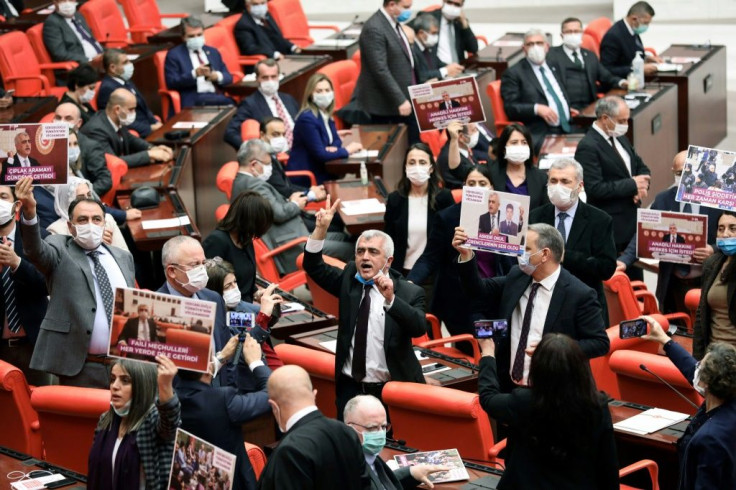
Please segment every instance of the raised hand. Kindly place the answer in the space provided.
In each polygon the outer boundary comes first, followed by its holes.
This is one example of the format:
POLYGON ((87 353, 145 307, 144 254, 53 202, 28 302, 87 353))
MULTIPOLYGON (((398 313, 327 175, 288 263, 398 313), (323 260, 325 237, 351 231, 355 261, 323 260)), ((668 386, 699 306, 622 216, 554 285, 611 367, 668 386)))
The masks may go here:
POLYGON ((324 240, 326 236, 327 230, 335 214, 339 208, 340 203, 340 199, 337 199, 334 204, 331 204, 331 196, 327 194, 325 207, 319 210, 315 215, 316 224, 315 229, 312 233, 311 237, 316 240, 324 240))

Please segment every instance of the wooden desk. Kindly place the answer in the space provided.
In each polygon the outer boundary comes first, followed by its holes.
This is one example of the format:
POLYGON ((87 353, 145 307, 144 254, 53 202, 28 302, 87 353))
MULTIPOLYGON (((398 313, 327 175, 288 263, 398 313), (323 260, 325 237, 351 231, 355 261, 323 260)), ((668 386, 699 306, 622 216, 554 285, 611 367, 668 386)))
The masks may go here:
POLYGON ((333 61, 337 61, 351 59, 355 52, 359 50, 359 39, 360 33, 354 31, 360 31, 364 23, 360 23, 354 23, 339 32, 335 33, 324 39, 325 43, 330 40, 341 41, 350 39, 355 41, 348 46, 341 46, 324 44, 320 43, 319 46, 317 43, 302 49, 302 54, 315 56, 320 55, 329 55, 333 61))
POLYGON ((325 164, 326 169, 329 173, 340 176, 350 173, 359 175, 361 161, 365 161, 368 172, 371 177, 381 176, 388 192, 395 190, 400 179, 404 172, 404 162, 406 151, 408 147, 407 131, 405 125, 353 125, 353 133, 343 138, 343 146, 352 141, 360 141, 364 148, 371 150, 379 150, 378 156, 372 159, 358 158, 349 158, 330 161, 325 164))
POLYGON ((9 472, 18 471, 25 473, 38 470, 46 470, 55 473, 62 473, 68 478, 76 480, 76 483, 63 488, 71 490, 86 488, 86 476, 54 465, 45 461, 34 460, 31 456, 0 446, 0 476, 0 490, 11 490, 11 482, 6 476, 9 472))
POLYGON ((152 35, 148 37, 148 44, 166 44, 177 45, 183 42, 180 28, 178 24, 176 25, 152 35))
MULTIPOLYGON (((318 70, 323 66, 330 62, 330 56, 322 55, 318 56, 300 55, 287 55, 278 61, 281 73, 284 75, 280 82, 280 86, 279 91, 292 95, 295 99, 301 103, 309 78, 318 70)), ((229 85, 223 88, 230 95, 244 97, 250 95, 256 91, 258 87, 258 83, 255 80, 251 81, 243 81, 229 85)))
POLYGON ((657 81, 676 84, 678 89, 677 105, 679 117, 678 150, 686 150, 689 144, 715 148, 727 135, 727 98, 726 75, 726 47, 718 45, 705 47, 677 44, 671 46, 659 55, 666 60, 679 57, 683 58, 701 58, 698 63, 682 63, 683 67, 679 72, 662 72, 647 78, 647 82, 657 79, 657 81))
POLYGON ((4 109, 0 109, 0 123, 4 124, 13 123, 36 123, 40 121, 42 117, 49 113, 54 113, 58 101, 56 97, 51 96, 49 97, 14 97, 14 102, 12 106, 4 109))
MULTIPOLYGON (((366 186, 362 185, 360 179, 344 179, 336 181, 329 181, 324 183, 327 192, 331 197, 333 203, 338 198, 343 201, 347 201, 363 199, 375 198, 384 203, 384 200, 377 190, 375 185, 372 181, 366 186)), ((341 206, 339 210, 340 217, 343 221, 348 232, 352 235, 358 235, 364 231, 370 229, 383 229, 384 223, 384 213, 375 213, 356 215, 346 215, 343 211, 341 206)))
POLYGON ((476 56, 468 57, 464 63, 467 68, 479 67, 494 68, 496 77, 500 79, 506 69, 524 58, 523 45, 524 33, 506 33, 506 34, 490 43, 489 45, 479 51, 476 56))
MULTIPOLYGON (((650 187, 647 198, 643 201, 642 206, 648 206, 657 194, 672 185, 671 167, 674 156, 678 151, 678 140, 677 90, 675 85, 671 84, 648 85, 643 91, 652 96, 647 102, 643 102, 637 107, 631 111, 627 136, 642 159, 651 171, 651 178, 650 187)), ((573 123, 586 127, 590 126, 595 119, 594 103, 581 110, 580 115, 573 118, 573 123)), ((608 91, 608 95, 626 96, 626 91, 619 89, 608 91)))
POLYGON ((49 13, 42 14, 37 11, 27 13, 22 13, 17 17, 8 18, 4 21, 0 22, 0 31, 26 31, 35 25, 40 23, 44 23, 49 13))

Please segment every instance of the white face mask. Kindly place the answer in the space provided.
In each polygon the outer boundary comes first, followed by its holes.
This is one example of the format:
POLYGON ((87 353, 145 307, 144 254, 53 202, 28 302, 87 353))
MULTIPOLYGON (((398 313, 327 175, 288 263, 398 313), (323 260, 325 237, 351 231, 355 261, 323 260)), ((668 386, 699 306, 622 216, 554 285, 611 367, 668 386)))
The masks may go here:
POLYGON ((186 39, 187 48, 193 51, 198 51, 203 48, 205 43, 204 37, 205 36, 201 35, 196 37, 186 39))
POLYGON ((279 153, 288 152, 289 150, 288 142, 287 138, 283 136, 275 137, 270 139, 270 145, 273 153, 279 153))
POLYGON ((314 102, 319 108, 323 110, 327 109, 334 100, 334 92, 330 91, 331 92, 315 93, 312 97, 314 102))
POLYGON ((240 303, 241 299, 241 291, 236 287, 223 292, 223 298, 227 307, 230 308, 234 308, 240 303))
POLYGON ((134 112, 124 112, 124 118, 122 113, 119 119, 119 123, 121 127, 127 126, 131 124, 135 121, 136 117, 136 113, 134 112))
POLYGON ((64 17, 71 17, 75 14, 76 10, 77 4, 76 2, 62 2, 57 5, 57 9, 59 14, 64 17))
POLYGON ((537 268, 539 264, 534 265, 530 263, 531 257, 541 252, 541 250, 533 254, 526 251, 522 255, 517 257, 519 267, 525 274, 530 275, 534 273, 537 268))
POLYGON ((129 414, 131 407, 132 400, 129 400, 121 409, 117 409, 113 404, 111 400, 110 405, 113 410, 118 416, 123 417, 127 416, 129 414))
POLYGON ((530 150, 529 146, 525 145, 515 145, 511 146, 505 146, 506 160, 509 162, 516 164, 523 164, 529 159, 530 155, 530 150))
POLYGON ((15 218, 15 202, 9 202, 4 200, 0 200, 0 226, 4 226, 15 218))
POLYGON ((251 15, 259 19, 263 19, 267 16, 268 12, 268 5, 265 3, 260 5, 252 5, 250 11, 251 15))
POLYGON ((128 62, 123 65, 123 71, 121 75, 120 76, 123 80, 127 81, 131 79, 133 75, 134 71, 134 66, 132 62, 128 62))
POLYGON ((72 147, 68 147, 68 164, 72 165, 70 164, 76 163, 81 153, 80 147, 76 146, 72 147))
POLYGON ((569 34, 563 35, 563 44, 571 50, 575 50, 579 49, 582 43, 582 33, 575 33, 573 34, 569 34))
POLYGON ((454 5, 449 4, 445 3, 442 8, 442 14, 446 19, 451 21, 456 19, 460 16, 462 12, 461 8, 454 5))
POLYGON ((423 43, 425 47, 430 48, 431 48, 437 45, 439 40, 439 35, 437 34, 427 34, 426 40, 423 43))
POLYGON ((278 91, 281 83, 277 80, 268 80, 260 83, 260 89, 263 94, 269 97, 274 96, 278 91))
POLYGON ((90 223, 86 224, 80 225, 74 225, 76 231, 76 235, 73 240, 82 248, 86 250, 94 250, 98 248, 102 242, 102 239, 104 231, 104 226, 100 226, 90 223))
POLYGON ((573 205, 577 201, 578 195, 577 191, 558 183, 553 185, 548 185, 547 191, 550 202, 558 208, 566 209, 573 205))
POLYGON ((182 285, 186 290, 194 294, 206 287, 209 278, 207 274, 206 267, 202 264, 184 272, 187 274, 188 283, 182 285))
POLYGON ((413 165, 406 168, 405 172, 408 179, 415 185, 421 185, 428 181, 430 177, 430 167, 422 165, 413 165))
POLYGON ((705 388, 700 385, 700 377, 701 363, 698 363, 695 370, 692 383, 694 388, 701 396, 705 397, 705 388))
POLYGON ((95 95, 95 90, 93 89, 87 89, 84 94, 83 93, 80 97, 80 102, 84 103, 88 103, 94 99, 95 95))
POLYGON ((628 130, 628 124, 620 124, 614 121, 614 129, 610 130, 606 130, 607 134, 611 137, 616 138, 620 137, 626 134, 628 130))
POLYGON ((473 149, 477 144, 479 139, 479 132, 477 131, 471 135, 469 135, 469 141, 467 145, 469 149, 473 149))
POLYGON ((546 52, 544 46, 535 45, 527 49, 527 58, 533 63, 537 65, 542 65, 546 58, 546 52))
POLYGON ((273 166, 269 164, 270 165, 265 165, 261 164, 263 169, 263 171, 261 174, 257 175, 257 178, 263 181, 268 181, 270 178, 273 172, 273 166))

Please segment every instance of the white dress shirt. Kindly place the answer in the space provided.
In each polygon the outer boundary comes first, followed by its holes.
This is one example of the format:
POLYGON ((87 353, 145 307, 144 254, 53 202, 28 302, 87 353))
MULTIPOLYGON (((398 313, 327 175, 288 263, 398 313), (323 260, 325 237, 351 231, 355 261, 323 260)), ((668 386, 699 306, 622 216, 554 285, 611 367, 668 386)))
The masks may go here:
MULTIPOLYGON (((88 60, 91 60, 101 54, 97 51, 96 47, 86 40, 79 32, 72 21, 74 17, 70 18, 64 17, 64 19, 78 39, 83 47, 84 53, 88 60)), ((80 23, 79 27, 84 30, 84 28, 80 23)), ((94 37, 90 32, 90 37, 94 37)))
MULTIPOLYGON (((617 150, 622 159, 629 174, 632 175, 631 168, 631 158, 629 154, 617 138, 614 138, 615 150, 617 150)), ((596 121, 591 125, 598 133, 602 135, 608 144, 610 144, 610 137, 602 128, 598 126, 598 122, 596 121)))
MULTIPOLYGON (((193 68, 192 72, 192 76, 196 78, 197 86, 197 93, 213 93, 217 91, 213 83, 203 76, 196 76, 196 69, 203 64, 208 64, 209 60, 203 48, 197 52, 188 49, 193 68)), ((216 71, 218 83, 222 81, 223 77, 222 72, 216 71)))
POLYGON ((266 95, 261 90, 261 93, 266 101, 272 116, 275 117, 281 117, 278 112, 275 101, 274 102, 273 97, 277 97, 283 107, 285 116, 286 116, 285 124, 287 128, 291 128, 293 131, 294 125, 294 121, 286 106, 283 102, 283 100, 279 97, 278 93, 273 96, 266 95))
POLYGON ((428 195, 422 196, 408 196, 408 243, 406 255, 403 265, 404 269, 411 269, 422 254, 426 247, 427 243, 428 199, 428 195))
POLYGON ((138 332, 137 339, 142 340, 149 341, 150 337, 149 324, 147 320, 143 320, 139 318, 138 332))
POLYGON ((440 20, 439 38, 437 48, 437 55, 440 60, 446 64, 454 63, 458 63, 458 58, 455 40, 455 33, 454 24, 441 15, 440 20))
POLYGON ((296 423, 307 415, 313 412, 318 410, 318 407, 314 405, 311 405, 300 410, 295 413, 288 419, 284 428, 284 432, 288 432, 296 423))
POLYGON ((17 155, 16 156, 22 168, 27 168, 31 166, 30 162, 29 157, 24 157, 17 155))
MULTIPOLYGON (((569 106, 562 90, 558 83, 553 71, 549 67, 545 61, 542 65, 537 65, 526 59, 532 68, 534 73, 537 78, 540 85, 544 92, 547 99, 547 106, 551 108, 558 116, 557 122, 553 124, 548 123, 549 126, 559 126, 560 124, 559 111, 552 95, 548 90, 540 69, 543 68, 546 77, 560 101, 568 121, 570 118, 569 106)), ((535 115, 537 112, 537 108, 539 104, 534 105, 535 115)))
POLYGON ((555 206, 555 227, 557 228, 559 224, 560 218, 559 214, 563 212, 567 214, 567 216, 564 220, 563 225, 565 230, 565 234, 566 242, 569 236, 574 217, 580 200, 576 200, 574 204, 566 211, 562 211, 555 206))

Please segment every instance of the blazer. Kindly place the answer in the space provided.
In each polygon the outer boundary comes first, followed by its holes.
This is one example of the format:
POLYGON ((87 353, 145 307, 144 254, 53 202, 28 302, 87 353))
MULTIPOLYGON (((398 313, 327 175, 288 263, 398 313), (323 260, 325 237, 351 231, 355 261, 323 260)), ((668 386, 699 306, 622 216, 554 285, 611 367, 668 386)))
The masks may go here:
POLYGON ((612 25, 606 33, 601 41, 600 48, 600 58, 601 64, 605 67, 613 74, 622 78, 626 78, 631 71, 632 62, 636 55, 636 51, 641 51, 644 56, 644 47, 640 37, 638 34, 631 35, 622 18, 612 25))
POLYGON ((362 66, 354 92, 358 108, 369 114, 383 116, 399 116, 398 107, 409 99, 408 86, 412 85, 412 69, 411 62, 408 58, 409 54, 404 49, 395 29, 380 10, 372 15, 363 25, 359 39, 362 66))
POLYGON ((267 183, 271 184, 284 198, 289 199, 292 194, 296 192, 308 193, 310 189, 306 187, 300 186, 295 184, 289 179, 283 166, 275 154, 271 154, 272 175, 267 181, 267 183))
MULTIPOLYGON (((38 223, 31 225, 21 224, 20 229, 23 242, 24 252, 32 264, 45 276, 50 298, 47 312, 40 326, 40 330, 30 365, 34 369, 63 376, 74 376, 81 372, 87 355, 97 306, 92 269, 84 250, 76 244, 70 235, 51 235, 42 240, 38 223)), ((132 256, 128 252, 103 244, 119 266, 128 287, 134 287, 134 265, 132 256)))
MULTIPOLYGON (((549 203, 547 191, 547 173, 534 166, 526 166, 526 179, 527 189, 530 199, 530 208, 529 212, 539 207, 549 203)), ((491 176, 491 184, 495 190, 503 192, 509 192, 507 189, 507 176, 506 169, 497 162, 493 162, 489 164, 491 176)), ((528 216, 527 212, 524 216, 528 216)))
MULTIPOLYGON (((708 293, 719 275, 722 267, 728 257, 718 250, 703 263, 703 271, 700 301, 696 314, 693 337, 693 355, 697 360, 701 360, 704 356, 711 341, 711 314, 710 307, 707 300, 708 293)), ((729 305, 729 318, 731 325, 736 326, 736 298, 734 294, 736 291, 736 274, 731 274, 727 282, 727 301, 729 305)))
POLYGON ((288 162, 289 170, 309 170, 314 173, 318 184, 322 184, 325 180, 329 180, 334 177, 325 170, 325 162, 348 157, 349 153, 342 145, 342 141, 338 134, 333 117, 329 119, 329 125, 332 138, 331 142, 321 115, 317 116, 310 110, 304 110, 296 117, 293 134, 293 143, 288 162), (331 152, 325 149, 329 146, 337 147, 337 151, 331 152))
MULTIPOLYGON (((127 320, 116 342, 127 341, 131 339, 137 339, 139 331, 139 321, 138 316, 127 320)), ((151 318, 148 319, 149 337, 147 340, 152 341, 157 341, 157 326, 155 321, 151 318)))
MULTIPOLYGON (((20 168, 21 166, 19 159, 16 154, 11 163, 9 158, 5 159, 2 164, 2 170, 0 170, 0 182, 4 185, 15 185, 17 179, 8 181, 7 178, 7 168, 20 168)), ((31 167, 39 166, 40 165, 38 161, 32 157, 29 156, 28 159, 31 167)), ((37 179, 34 179, 34 184, 37 183, 37 179)))
POLYGON ((263 55, 269 58, 273 58, 276 51, 282 54, 288 54, 292 52, 294 44, 285 39, 278 25, 269 13, 263 21, 267 27, 258 25, 250 13, 244 11, 234 28, 234 36, 241 54, 244 55, 263 55))
MULTIPOLYGON (((89 61, 85 53, 81 42, 72 28, 67 22, 66 19, 56 12, 52 12, 44 21, 42 35, 45 46, 53 62, 68 61, 74 61, 81 64, 89 61)), ((75 21, 93 37, 92 32, 82 14, 77 11, 74 15, 75 21)))
MULTIPOLYGON (((9 8, 6 6, 5 2, 0 2, 0 14, 7 19, 13 17, 14 17, 11 12, 9 8)), ((23 0, 9 0, 9 3, 13 5, 13 6, 19 15, 24 9, 23 0)))
MULTIPOLYGON (((411 339, 425 334, 427 327, 425 316, 425 294, 422 288, 408 282, 399 274, 391 270, 389 274, 394 283, 395 298, 392 307, 385 312, 384 345, 385 356, 391 380, 425 383, 419 362, 414 354, 411 339)), ((354 333, 363 290, 362 284, 355 279, 357 268, 354 261, 348 262, 343 270, 326 264, 323 260, 322 253, 312 253, 304 250, 303 268, 318 285, 339 299, 339 321, 335 365, 337 398, 344 388, 341 373, 348 356, 354 333)))
POLYGON ((253 469, 245 450, 242 428, 242 424, 269 412, 267 384, 271 371, 266 365, 255 368, 253 375, 257 381, 257 391, 245 394, 238 393, 235 387, 214 387, 199 381, 181 379, 175 388, 181 403, 182 428, 198 437, 207 441, 226 451, 236 455, 235 472, 232 489, 237 490, 255 490, 257 485, 253 469))
MULTIPOLYGON (((456 19, 451 21, 453 25, 455 34, 455 45, 457 52, 458 62, 462 63, 466 60, 465 52, 472 54, 478 53, 478 43, 475 35, 469 25, 467 28, 463 28, 460 20, 456 19)), ((443 35, 441 27, 442 17, 441 9, 437 9, 429 13, 435 17, 440 28, 439 36, 443 35)))
MULTIPOLYGON (((562 267, 553 291, 543 329, 543 334, 552 333, 564 333, 577 341, 587 358, 595 358, 606 354, 609 349, 609 341, 595 292, 562 267)), ((532 281, 531 277, 523 272, 515 265, 507 276, 481 279, 477 267, 477 257, 472 260, 458 264, 460 279, 466 295, 473 299, 481 298, 494 304, 497 310, 497 318, 507 319, 510 329, 512 315, 526 289, 532 281)), ((515 386, 510 379, 511 358, 510 334, 507 338, 499 339, 496 344, 496 354, 500 371, 501 385, 508 391, 515 386)))
POLYGON ((436 54, 436 47, 430 48, 425 46, 423 51, 419 46, 419 42, 415 41, 411 46, 414 59, 414 65, 418 83, 424 83, 431 79, 436 79, 441 80, 443 77, 439 69, 447 65, 439 59, 436 54))
MULTIPOLYGON (((478 231, 480 233, 491 233, 493 229, 492 222, 492 215, 489 211, 479 216, 479 220, 478 231)), ((498 223, 499 221, 499 213, 497 210, 495 218, 495 222, 498 223)))
POLYGON ((412 489, 418 487, 419 482, 412 477, 410 471, 410 467, 403 467, 393 471, 379 455, 374 462, 374 467, 379 465, 386 476, 387 476, 392 486, 388 487, 384 486, 379 477, 375 469, 369 468, 369 473, 371 480, 370 490, 393 490, 412 489))
MULTIPOLYGON (((241 134, 241 127, 243 122, 248 119, 253 119, 260 122, 264 119, 273 115, 265 97, 260 90, 257 90, 241 101, 235 115, 230 121, 227 126, 225 134, 225 141, 238 150, 243 142, 241 134)), ((295 121, 299 110, 299 103, 290 95, 279 91, 278 96, 289 114, 295 121)))
MULTIPOLYGON (((182 107, 190 107, 198 105, 201 98, 197 91, 197 79, 191 74, 194 68, 186 44, 179 44, 168 51, 165 60, 164 71, 166 84, 168 88, 179 92, 182 107)), ((214 47, 204 45, 203 49, 212 70, 222 72, 223 80, 214 84, 216 88, 232 84, 233 78, 223 61, 219 51, 214 47)))
POLYGON ((614 239, 618 250, 623 250, 628 244, 636 229, 636 217, 638 205, 633 202, 633 197, 637 195, 637 184, 631 177, 639 175, 649 175, 651 172, 636 152, 627 138, 622 136, 616 139, 629 155, 631 162, 631 176, 623 163, 618 152, 595 128, 591 127, 578 145, 575 155, 575 160, 581 163, 584 170, 586 191, 589 204, 595 206, 609 214, 613 220, 614 239))
MULTIPOLYGON (((403 272, 406 255, 408 249, 409 201, 408 196, 402 196, 397 190, 388 195, 386 206, 386 211, 384 217, 384 232, 391 236, 394 242, 394 259, 390 267, 399 272, 403 272)), ((436 213, 453 205, 454 200, 450 191, 446 189, 440 189, 435 198, 435 209, 431 209, 429 205, 427 207, 427 237, 431 236, 431 234, 434 224, 434 217, 436 213)))
MULTIPOLYGON (((501 92, 505 110, 509 120, 522 122, 527 126, 532 135, 535 149, 540 148, 544 138, 551 127, 539 116, 534 113, 534 104, 549 105, 544 89, 540 84, 528 59, 524 59, 507 69, 502 75, 501 92)), ((569 99, 566 92, 566 88, 560 76, 560 70, 555 63, 547 63, 549 69, 555 77, 569 108, 569 99)))
POLYGON ((141 93, 132 81, 125 81, 118 79, 107 74, 103 76, 97 92, 97 105, 100 111, 104 111, 107 105, 109 98, 113 91, 119 88, 124 88, 133 93, 136 97, 136 118, 133 124, 127 127, 138 132, 141 138, 145 138, 152 132, 150 126, 158 122, 141 93))
POLYGON ((252 302, 256 287, 255 281, 256 271, 255 253, 253 243, 250 242, 242 248, 237 248, 231 239, 228 233, 218 229, 216 229, 202 241, 202 245, 207 258, 221 257, 222 259, 231 263, 234 267, 236 279, 244 301, 252 302))
POLYGON ((320 411, 313 411, 296 422, 285 435, 269 458, 257 485, 260 490, 362 490, 370 488, 371 481, 359 439, 355 431, 341 422, 327 418, 320 411))
POLYGON ((587 447, 576 448, 566 461, 558 461, 537 451, 533 442, 535 435, 529 429, 533 414, 534 397, 531 388, 517 388, 508 394, 502 393, 496 359, 490 356, 483 356, 480 362, 479 381, 479 398, 481 406, 494 421, 508 426, 509 432, 504 472, 498 487, 502 488, 552 490, 617 490, 619 486, 617 453, 611 416, 605 399, 601 398, 599 408, 593 416, 593 424, 587 436, 587 447))
MULTIPOLYGON (((606 92, 612 88, 617 88, 621 78, 612 74, 608 69, 600 63, 595 53, 583 48, 579 48, 590 92, 594 98, 589 100, 588 104, 595 101, 595 95, 599 92, 606 92)), ((556 64, 559 69, 559 76, 571 99, 576 98, 570 92, 567 77, 567 68, 571 68, 575 66, 572 61, 565 52, 563 46, 551 47, 547 55, 547 62, 556 64)))
MULTIPOLYGON (((685 238, 681 235, 676 235, 676 243, 685 243, 685 238)), ((671 235, 668 233, 663 236, 662 241, 665 242, 669 242, 671 239, 671 235)))
POLYGON ((507 220, 500 220, 499 231, 502 234, 516 236, 519 232, 521 227, 517 223, 512 221, 507 223, 507 220))

